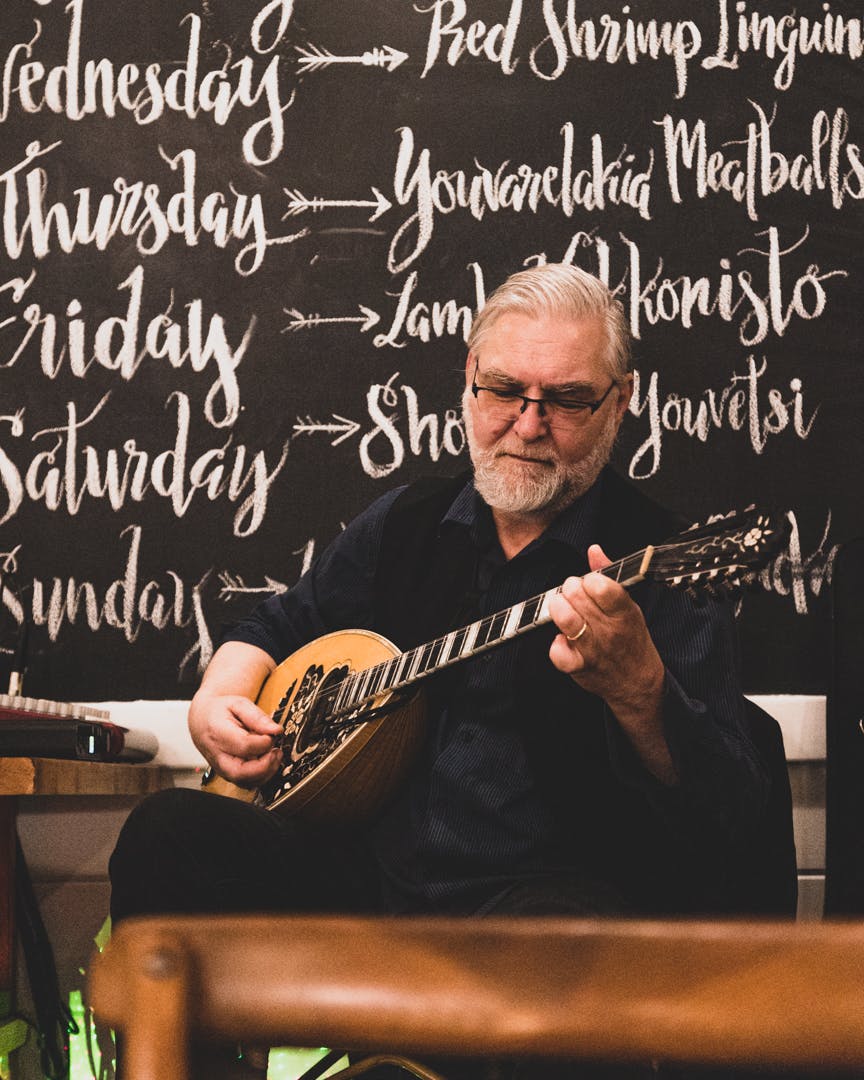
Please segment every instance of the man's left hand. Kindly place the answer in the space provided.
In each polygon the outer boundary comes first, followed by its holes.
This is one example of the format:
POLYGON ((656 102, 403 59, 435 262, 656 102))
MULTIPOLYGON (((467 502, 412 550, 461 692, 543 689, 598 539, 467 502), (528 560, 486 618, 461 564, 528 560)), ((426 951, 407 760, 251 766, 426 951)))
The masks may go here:
POLYGON ((610 561, 598 545, 592 545, 588 552, 591 573, 583 577, 569 577, 549 605, 550 615, 560 632, 551 644, 550 657, 556 668, 569 675, 582 687, 605 701, 649 769, 666 782, 674 782, 675 775, 662 727, 661 713, 665 668, 647 628, 642 612, 623 587, 612 579, 596 572, 609 565, 610 561))

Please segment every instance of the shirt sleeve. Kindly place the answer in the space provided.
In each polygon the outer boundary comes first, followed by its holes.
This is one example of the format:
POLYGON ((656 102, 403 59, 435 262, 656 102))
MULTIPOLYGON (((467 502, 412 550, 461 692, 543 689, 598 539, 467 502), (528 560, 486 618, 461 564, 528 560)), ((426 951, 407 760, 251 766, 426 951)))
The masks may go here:
POLYGON ((644 768, 611 713, 607 726, 613 765, 621 781, 642 788, 657 808, 669 813, 687 814, 717 834, 738 835, 761 818, 768 795, 767 773, 748 734, 740 676, 740 660, 733 612, 728 601, 698 606, 687 594, 667 589, 655 589, 642 605, 651 634, 666 669, 663 703, 663 727, 680 783, 672 789, 662 784, 644 768))
POLYGON ((240 641, 260 647, 279 663, 301 646, 318 637, 337 630, 360 628, 370 629, 374 613, 374 579, 386 515, 402 488, 398 488, 381 497, 357 517, 338 535, 294 586, 259 603, 249 615, 230 626, 223 633, 221 641, 240 641))

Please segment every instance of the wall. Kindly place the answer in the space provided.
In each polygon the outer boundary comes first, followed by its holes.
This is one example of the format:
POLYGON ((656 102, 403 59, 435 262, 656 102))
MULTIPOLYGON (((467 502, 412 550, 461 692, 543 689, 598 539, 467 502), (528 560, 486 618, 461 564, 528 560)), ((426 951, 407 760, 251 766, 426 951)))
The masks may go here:
POLYGON ((465 464, 459 405, 464 345, 472 311, 509 272, 543 260, 570 260, 602 275, 621 296, 635 336, 636 391, 616 455, 617 466, 648 492, 695 520, 752 502, 780 507, 792 522, 792 541, 742 606, 746 686, 752 692, 825 693, 827 590, 836 544, 864 530, 856 482, 862 466, 860 357, 861 199, 860 15, 813 0, 793 4, 633 3, 502 0, 195 0, 116 5, 105 0, 13 0, 0 13, 3 271, 0 275, 0 566, 5 567, 0 645, 10 654, 25 614, 31 623, 29 691, 62 700, 188 698, 223 623, 268 591, 285 587, 354 513, 387 487, 428 471, 452 471, 465 464))

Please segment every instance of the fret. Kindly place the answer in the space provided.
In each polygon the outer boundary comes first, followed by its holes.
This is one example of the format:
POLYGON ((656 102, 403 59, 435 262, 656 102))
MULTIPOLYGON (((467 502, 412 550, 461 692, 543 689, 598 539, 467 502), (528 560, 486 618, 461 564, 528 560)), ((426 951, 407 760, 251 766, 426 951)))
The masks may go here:
POLYGON ((466 628, 465 640, 460 651, 460 657, 464 657, 470 655, 474 648, 474 644, 480 626, 480 622, 475 622, 466 628))
POLYGON ((411 650, 409 654, 412 657, 407 676, 408 680, 415 678, 420 662, 422 649, 419 647, 411 650))
POLYGON ((419 648, 420 656, 416 672, 420 675, 427 673, 431 665, 431 655, 434 649, 434 641, 425 644, 419 648))
POLYGON ((444 664, 448 663, 451 659, 453 651, 453 647, 459 635, 460 631, 452 631, 444 638, 439 658, 439 663, 444 664))
POLYGON ((349 710, 355 706, 357 701, 357 692, 358 686, 362 672, 350 674, 343 682, 337 705, 338 710, 349 710))
POLYGON ((539 625, 543 622, 548 622, 551 618, 548 607, 550 600, 560 592, 560 588, 554 588, 549 590, 540 597, 541 602, 535 620, 535 625, 539 625))
POLYGON ((543 595, 539 595, 531 598, 523 603, 519 629, 522 630, 527 629, 533 626, 538 616, 543 599, 543 595))
POLYGON ((443 650, 446 639, 439 637, 432 642, 430 651, 426 666, 427 671, 431 671, 443 664, 441 659, 443 650))
POLYGON ((357 673, 357 682, 354 693, 352 704, 358 704, 364 700, 366 696, 365 689, 369 679, 371 669, 367 668, 357 673))
POLYGON ((485 617, 477 622, 477 631, 474 637, 474 641, 472 647, 475 652, 481 650, 485 645, 488 638, 488 633, 490 628, 491 622, 489 617, 485 617))
POLYGON ((382 676, 379 682, 379 693, 389 690, 394 686, 397 681, 397 675, 401 654, 379 665, 382 669, 382 676))
MULTIPOLYGON (((616 580, 625 588, 637 583, 643 579, 645 571, 651 560, 654 549, 649 547, 620 561, 618 565, 618 573, 616 580)), ((603 571, 607 576, 612 576, 608 573, 614 569, 614 564, 603 571)))
POLYGON ((394 678, 391 685, 399 685, 405 680, 405 670, 410 662, 410 652, 404 652, 399 655, 394 678))
POLYGON ((450 651, 450 659, 455 661, 461 658, 463 654, 466 641, 470 627, 461 627, 453 634, 453 641, 450 651))
POLYGON ((375 680, 375 666, 371 667, 367 667, 363 672, 363 677, 360 681, 359 693, 357 691, 357 704, 362 704, 373 696, 369 692, 369 686, 373 684, 375 680))
POLYGON ((380 685, 385 672, 384 665, 379 663, 369 669, 369 677, 364 688, 364 698, 374 698, 380 691, 380 685))
POLYGON ((490 621, 489 631, 486 638, 486 644, 490 645, 503 637, 503 633, 509 614, 508 609, 495 614, 490 621))
POLYGON ((507 618, 505 626, 502 632, 502 637, 506 638, 514 635, 519 630, 521 617, 525 604, 523 603, 512 606, 507 613, 507 618))

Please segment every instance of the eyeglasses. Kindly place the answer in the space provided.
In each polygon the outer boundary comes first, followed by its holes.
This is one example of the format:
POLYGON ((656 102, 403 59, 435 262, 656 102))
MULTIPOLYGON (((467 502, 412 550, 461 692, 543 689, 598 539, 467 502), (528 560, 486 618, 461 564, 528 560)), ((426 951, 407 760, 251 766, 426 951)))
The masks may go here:
POLYGON ((546 419, 549 424, 574 425, 584 422, 596 413, 617 383, 613 381, 602 396, 594 401, 583 401, 564 395, 551 394, 541 398, 533 398, 508 388, 489 387, 478 384, 479 362, 475 361, 475 369, 471 390, 483 415, 494 421, 513 422, 532 404, 537 404, 539 416, 546 419))

